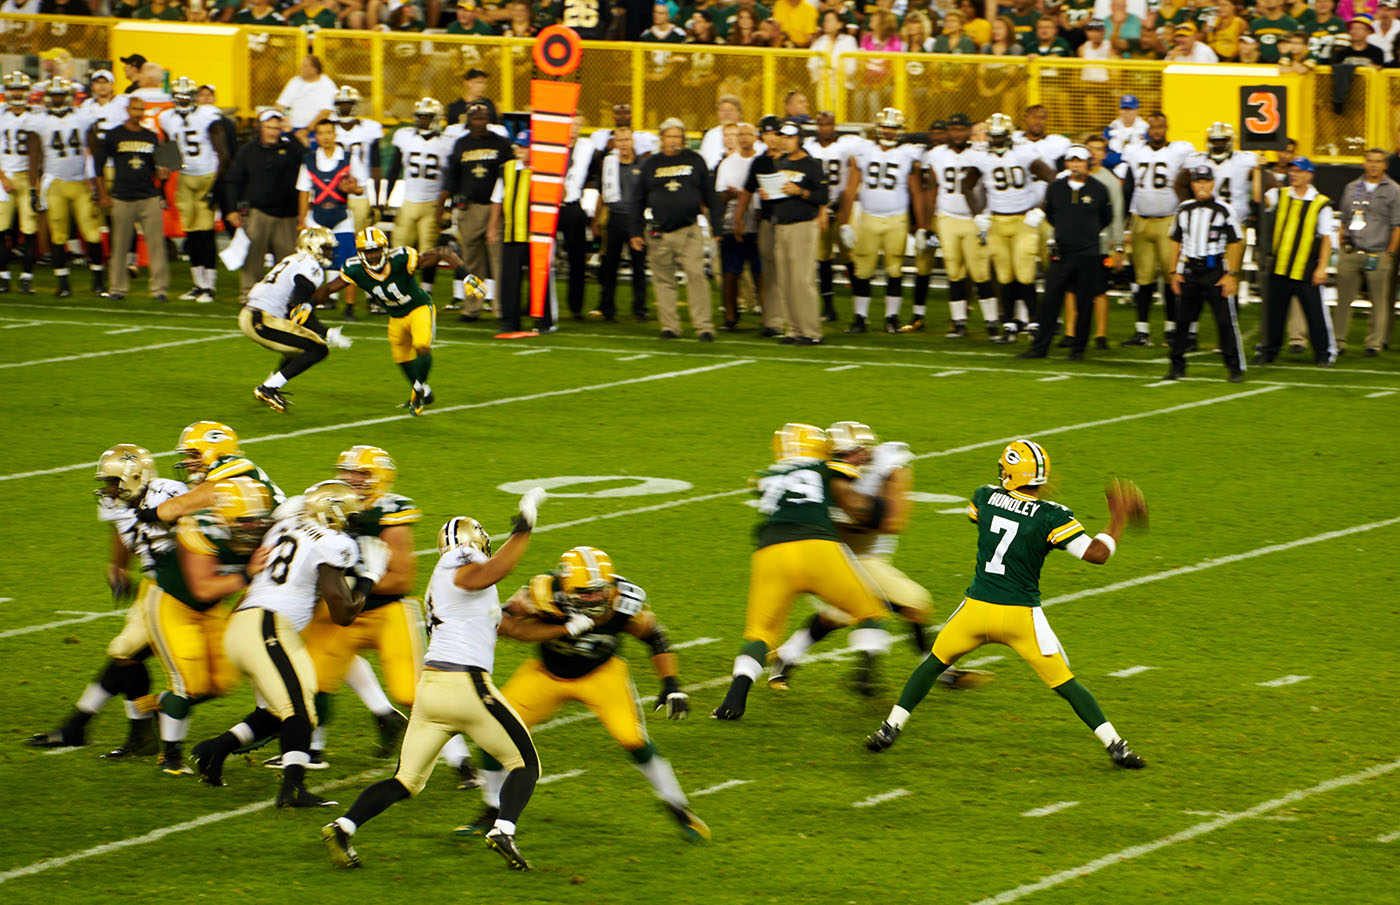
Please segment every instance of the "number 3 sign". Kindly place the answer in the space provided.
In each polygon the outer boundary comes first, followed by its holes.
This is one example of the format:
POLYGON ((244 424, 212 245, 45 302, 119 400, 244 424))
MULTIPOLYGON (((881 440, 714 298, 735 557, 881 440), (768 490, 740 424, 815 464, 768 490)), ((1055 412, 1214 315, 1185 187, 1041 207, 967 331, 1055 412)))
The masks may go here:
POLYGON ((1275 85, 1262 85, 1240 87, 1240 150, 1282 150, 1286 145, 1287 105, 1287 88, 1275 85))

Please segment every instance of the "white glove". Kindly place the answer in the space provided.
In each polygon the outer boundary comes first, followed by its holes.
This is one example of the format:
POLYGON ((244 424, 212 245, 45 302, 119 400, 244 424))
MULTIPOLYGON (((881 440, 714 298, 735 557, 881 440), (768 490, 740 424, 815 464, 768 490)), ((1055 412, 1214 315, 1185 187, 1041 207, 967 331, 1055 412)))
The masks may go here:
POLYGON ((565 621, 564 626, 570 638, 575 638, 591 630, 595 624, 593 618, 581 612, 575 612, 565 621))
POLYGON ((328 329, 326 336, 326 342, 330 347, 338 349, 349 349, 352 345, 352 340, 344 336, 341 327, 333 327, 328 329))
POLYGON ((1033 208, 1026 212, 1024 220, 1025 225, 1033 229, 1038 229, 1045 219, 1045 214, 1043 209, 1039 208, 1033 208))
POLYGON ((539 504, 547 497, 547 493, 543 488, 535 487, 526 491, 520 499, 518 506, 519 518, 529 530, 533 530, 536 524, 539 504))
POLYGON ((390 552, 388 545, 378 537, 364 536, 357 539, 360 552, 360 560, 355 570, 359 576, 377 585, 387 571, 390 552))
POLYGON ((856 241, 856 233, 853 226, 849 224, 844 224, 839 227, 839 234, 841 243, 849 249, 853 249, 856 241))
POLYGON ((302 514, 305 509, 305 494, 299 494, 287 499, 273 510, 271 517, 274 522, 296 517, 302 514))
POLYGON ((936 249, 942 246, 938 235, 935 231, 929 230, 927 238, 927 246, 931 249, 936 249))
POLYGON ((874 469, 878 471, 890 470, 906 466, 913 459, 913 455, 907 444, 897 441, 888 441, 877 446, 873 452, 871 464, 874 469))
POLYGON ((914 235, 916 252, 925 248, 928 244, 929 231, 923 228, 917 228, 914 235))
POLYGON ((977 232, 983 234, 988 233, 992 224, 992 218, 989 213, 983 212, 974 216, 973 221, 977 232))

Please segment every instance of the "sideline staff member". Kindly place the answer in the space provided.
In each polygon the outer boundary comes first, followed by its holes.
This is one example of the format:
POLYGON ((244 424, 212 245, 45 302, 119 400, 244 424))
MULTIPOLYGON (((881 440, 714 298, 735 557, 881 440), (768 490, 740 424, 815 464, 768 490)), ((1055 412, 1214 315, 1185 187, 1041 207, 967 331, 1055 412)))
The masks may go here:
POLYGON ((1273 215, 1272 246, 1272 268, 1269 276, 1265 341, 1253 363, 1260 365, 1273 362, 1282 346, 1289 304, 1296 295, 1307 319, 1316 365, 1332 368, 1336 353, 1330 322, 1324 311, 1320 291, 1327 278, 1327 268, 1335 226, 1330 200, 1312 185, 1315 167, 1309 159, 1297 156, 1292 162, 1288 173, 1289 187, 1270 189, 1265 196, 1265 206, 1273 215))
MULTIPOLYGON (((1235 301, 1237 274, 1243 253, 1242 232, 1231 211, 1214 198, 1214 171, 1209 165, 1198 165, 1190 169, 1190 185, 1194 200, 1182 203, 1174 214, 1169 236, 1171 243, 1170 261, 1171 285, 1178 298, 1178 324, 1195 324, 1206 301, 1211 304, 1230 383, 1243 381, 1243 345, 1236 318, 1235 301)), ((1186 374, 1185 354, 1192 343, 1190 332, 1180 328, 1175 332, 1171 349, 1171 367, 1164 380, 1177 380, 1186 374)))
MULTIPOLYGON (((120 163, 114 169, 114 179, 110 194, 103 179, 95 179, 101 208, 111 211, 112 248, 130 248, 134 226, 139 223, 145 236, 150 264, 150 291, 156 301, 165 302, 169 275, 163 229, 161 194, 156 181, 165 179, 170 173, 155 163, 155 150, 158 140, 154 132, 144 127, 145 100, 133 95, 126 106, 128 118, 121 126, 106 132, 97 149, 95 168, 100 173, 107 162, 120 163)), ((112 267, 110 300, 125 298, 130 274, 125 266, 112 267)))
POLYGON ((826 177, 818 160, 803 149, 800 124, 790 118, 779 130, 784 157, 779 160, 779 170, 786 178, 779 193, 764 193, 764 201, 771 204, 774 227, 774 257, 777 265, 776 298, 786 309, 787 333, 777 341, 784 344, 812 345, 821 344, 822 334, 818 290, 811 264, 816 259, 820 220, 825 221, 827 214, 825 207, 829 195, 826 177))

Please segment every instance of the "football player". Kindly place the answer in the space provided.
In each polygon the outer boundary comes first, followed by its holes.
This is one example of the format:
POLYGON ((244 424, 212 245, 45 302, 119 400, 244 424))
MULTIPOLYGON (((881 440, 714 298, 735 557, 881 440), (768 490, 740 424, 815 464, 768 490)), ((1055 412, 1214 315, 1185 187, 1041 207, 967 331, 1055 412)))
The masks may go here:
MULTIPOLYGON (((593 627, 582 633, 554 638, 539 645, 539 656, 521 663, 501 692, 529 728, 551 717, 563 703, 575 700, 589 708, 630 756, 689 840, 710 839, 709 827, 692 811, 668 761, 661 756, 647 734, 626 661, 615 655, 620 637, 624 632, 648 644, 653 665, 662 686, 654 710, 682 720, 689 714, 689 698, 679 687, 677 658, 670 648, 667 632, 647 606, 645 591, 616 573, 609 555, 594 547, 580 546, 564 552, 554 573, 537 575, 508 601, 507 612, 531 622, 565 623, 577 613, 589 619, 593 627)), ((484 832, 497 818, 502 767, 487 757, 482 788, 487 810, 473 823, 457 831, 466 834, 484 832)))
MULTIPOLYGON (((865 143, 857 135, 837 135, 835 115, 828 110, 817 114, 815 136, 805 141, 804 150, 821 163, 827 177, 829 199, 839 200, 844 192, 848 176, 850 157, 865 143)), ((848 252, 840 243, 837 213, 829 209, 825 227, 819 236, 817 251, 819 290, 823 308, 823 320, 835 321, 837 316, 834 306, 834 272, 836 262, 847 266, 848 277, 854 278, 848 252)))
POLYGON ((332 348, 349 348, 352 340, 342 335, 341 327, 327 328, 317 319, 312 302, 314 293, 325 281, 324 269, 333 265, 337 241, 328 229, 317 226, 303 229, 298 235, 296 251, 282 260, 250 289, 246 302, 239 315, 239 326, 242 332, 256 343, 283 356, 282 363, 252 394, 275 412, 285 412, 289 404, 281 390, 287 382, 324 359, 332 348))
MULTIPOLYGON (((401 128, 394 133, 392 143, 395 152, 388 167, 385 198, 390 198, 401 172, 405 183, 403 200, 395 217, 392 239, 395 246, 413 246, 423 255, 437 247, 440 233, 440 194, 448 161, 454 142, 442 134, 443 104, 432 97, 423 97, 414 106, 414 126, 401 128)), ((424 290, 430 294, 436 268, 428 268, 420 277, 424 290)))
POLYGON ((1167 119, 1160 111, 1147 115, 1148 130, 1146 142, 1131 144, 1124 151, 1118 174, 1124 181, 1124 191, 1129 197, 1130 228, 1124 234, 1124 244, 1130 247, 1135 282, 1136 322, 1134 336, 1122 342, 1123 346, 1150 346, 1149 315, 1158 278, 1162 277, 1166 327, 1166 341, 1170 346, 1176 327, 1177 297, 1171 286, 1171 245, 1169 234, 1175 208, 1190 194, 1180 195, 1177 183, 1178 175, 1193 149, 1189 142, 1167 140, 1167 119))
POLYGON ((876 142, 866 142, 849 156, 846 185, 840 200, 838 218, 840 239, 851 250, 854 317, 848 333, 866 333, 871 291, 869 283, 882 256, 887 283, 885 302, 885 332, 898 333, 898 316, 902 298, 902 269, 908 230, 911 190, 917 221, 922 221, 922 196, 915 171, 923 148, 914 144, 900 144, 900 138, 905 119, 902 111, 886 106, 876 117, 876 142), (853 203, 860 200, 862 210, 859 232, 850 222, 853 203))
POLYGON ((1055 174, 1030 145, 1014 145, 1011 118, 997 112, 987 122, 987 150, 979 157, 980 181, 986 192, 987 210, 974 216, 974 226, 979 236, 985 236, 993 266, 1002 289, 1001 312, 1002 342, 1014 342, 1021 327, 1035 318, 1037 308, 1035 283, 1040 241, 1039 229, 1045 218, 1039 203, 1040 194, 1033 181, 1052 182, 1055 174))
POLYGON ((239 748, 275 733, 279 734, 284 772, 276 807, 315 807, 335 805, 306 789, 304 782, 312 732, 315 726, 315 670, 300 633, 308 625, 319 600, 325 601, 333 619, 344 626, 353 622, 364 604, 365 596, 384 574, 387 562, 386 546, 376 538, 361 538, 358 544, 350 534, 355 514, 362 510, 362 501, 354 489, 343 482, 325 481, 307 489, 301 513, 277 522, 261 541, 266 556, 250 563, 251 584, 228 622, 223 645, 230 664, 253 685, 258 707, 228 732, 200 742, 190 751, 202 783, 222 786, 225 758, 239 748), (265 557, 265 568, 256 566, 265 557))
POLYGON ((532 642, 579 635, 593 627, 593 620, 578 612, 561 626, 520 619, 501 608, 497 584, 511 572, 527 549, 544 491, 532 488, 522 498, 509 540, 492 556, 490 535, 472 518, 454 517, 440 529, 437 546, 440 556, 429 582, 426 605, 432 631, 424 670, 395 776, 366 788, 345 815, 322 828, 321 834, 337 866, 357 867, 360 859, 349 841, 360 827, 396 802, 415 796, 425 787, 442 747, 460 732, 469 735, 509 773, 499 785, 499 810, 486 834, 485 845, 502 855, 513 870, 532 869, 515 844, 516 825, 540 775, 539 759, 526 724, 491 679, 498 635, 532 642))
POLYGON ((970 146, 971 123, 965 114, 955 114, 947 120, 948 142, 928 150, 922 159, 929 176, 929 189, 924 208, 927 220, 923 225, 932 229, 939 238, 949 283, 949 303, 951 323, 947 338, 961 338, 967 336, 967 279, 971 278, 988 334, 994 341, 998 335, 997 297, 991 279, 989 254, 985 236, 974 226, 974 218, 982 212, 983 204, 975 189, 981 175, 980 160, 983 153, 970 146))
MULTIPOLYGON (((155 506, 187 492, 185 483, 158 477, 154 460, 146 449, 132 444, 119 444, 101 454, 95 473, 99 520, 112 523, 114 535, 106 579, 116 602, 127 602, 144 597, 152 583, 158 560, 173 550, 174 536, 166 525, 139 522, 134 513, 141 506, 155 506), (134 595, 128 568, 134 556, 143 576, 134 595)), ((108 661, 95 680, 87 686, 69 718, 58 729, 33 736, 29 743, 39 748, 72 747, 86 744, 86 724, 117 694, 125 695, 129 730, 126 742, 102 756, 109 759, 156 753, 156 737, 150 717, 158 703, 150 694, 150 677, 144 662, 152 653, 142 610, 134 603, 128 606, 124 629, 108 643, 108 661)))
MULTIPOLYGON (((32 80, 25 73, 17 71, 4 75, 5 106, 0 112, 0 184, 6 196, 0 202, 0 233, 8 233, 17 220, 22 269, 19 281, 19 292, 26 295, 35 294, 32 287, 34 263, 37 257, 37 216, 33 206, 29 178, 29 146, 33 139, 33 114, 29 111, 28 98, 32 80)), ((0 292, 9 292, 11 287, 10 254, 9 242, 0 242, 0 292)))
MULTIPOLYGON (((168 690, 159 695, 162 750, 159 763, 163 774, 180 775, 192 772, 183 764, 183 746, 193 705, 228 694, 239 677, 224 655, 223 640, 230 611, 220 603, 250 584, 244 572, 272 521, 273 495, 267 484, 246 474, 211 483, 214 503, 208 508, 180 519, 175 525, 176 548, 159 558, 153 580, 136 603, 145 614, 147 633, 165 671, 168 690)), ((264 550, 256 567, 267 559, 264 550)))
POLYGON ((930 655, 916 667, 883 725, 865 741, 871 752, 883 751, 895 742, 911 712, 926 695, 940 674, 965 654, 988 643, 1002 643, 1012 648, 1067 702, 1104 745, 1115 764, 1134 770, 1146 765, 1107 720, 1093 696, 1071 673, 1061 644, 1046 619, 1040 603, 1040 573, 1047 554, 1059 548, 1086 562, 1103 565, 1113 554, 1128 519, 1145 516, 1146 508, 1135 485, 1115 481, 1106 494, 1111 517, 1107 530, 1091 539, 1068 507, 1039 497, 1051 471, 1048 454, 1038 443, 1019 439, 1006 446, 999 460, 1000 484, 986 484, 974 491, 967 516, 979 527, 975 574, 964 599, 937 636, 930 655))
POLYGON ((436 310, 430 294, 430 285, 420 284, 416 275, 422 270, 435 271, 440 260, 453 267, 462 278, 467 277, 460 258, 448 248, 441 247, 422 253, 409 246, 390 247, 385 232, 370 226, 355 236, 357 254, 346 262, 341 274, 320 290, 319 297, 324 297, 347 285, 357 285, 389 311, 388 335, 391 354, 411 385, 410 399, 401 405, 419 416, 424 407, 436 401, 427 379, 432 365, 432 344, 436 327, 436 310))
POLYGON ((743 648, 735 661, 731 685, 723 702, 711 713, 711 719, 736 720, 744 715, 749 688, 761 673, 767 654, 777 646, 795 596, 806 591, 843 612, 857 627, 851 632, 851 646, 870 664, 889 647, 890 637, 883 624, 888 612, 875 593, 872 582, 840 540, 831 516, 831 507, 838 507, 857 525, 876 527, 883 523, 886 505, 883 499, 867 497, 854 489, 859 470, 831 457, 831 441, 824 430, 804 423, 787 423, 773 437, 774 462, 756 482, 762 519, 756 531, 757 548, 752 557, 743 648))
POLYGON ((213 302, 217 268, 214 234, 216 200, 213 187, 231 157, 220 122, 222 115, 216 106, 196 104, 197 83, 189 77, 179 77, 172 85, 174 108, 160 112, 157 122, 166 139, 174 141, 180 151, 181 165, 175 191, 176 206, 186 235, 185 250, 190 259, 193 287, 179 298, 204 303, 213 302))
POLYGON ((103 256, 94 175, 85 137, 87 123, 73 110, 74 86, 68 79, 56 76, 49 80, 45 93, 45 110, 32 118, 29 124, 33 139, 29 145, 28 181, 31 206, 36 210, 46 210, 52 258, 58 283, 57 297, 66 298, 72 295, 67 264, 70 216, 76 222, 85 246, 92 278, 93 292, 100 294, 105 291, 103 256))
MULTIPOLYGON (((361 229, 374 226, 378 220, 377 186, 381 173, 380 143, 383 137, 383 126, 376 120, 358 118, 358 107, 362 96, 356 89, 343 84, 335 95, 332 119, 336 126, 336 141, 357 164, 360 170, 370 174, 370 179, 362 185, 364 193, 349 197, 349 207, 356 225, 361 229)), ((355 286, 346 287, 346 320, 354 320, 355 286)))
POLYGON ((162 523, 173 526, 181 518, 211 507, 216 501, 218 483, 239 476, 248 476, 266 485, 276 506, 285 501, 285 495, 264 471, 244 456, 240 448, 237 434, 228 426, 218 422, 204 420, 192 423, 182 430, 175 450, 181 458, 174 466, 191 488, 187 493, 160 501, 143 501, 134 511, 135 520, 147 524, 162 523))

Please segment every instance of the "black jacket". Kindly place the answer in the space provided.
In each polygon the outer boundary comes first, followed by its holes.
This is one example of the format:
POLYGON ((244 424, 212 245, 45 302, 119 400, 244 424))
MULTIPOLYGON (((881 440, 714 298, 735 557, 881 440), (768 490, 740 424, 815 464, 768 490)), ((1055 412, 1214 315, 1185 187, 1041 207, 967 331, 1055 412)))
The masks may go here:
POLYGON ((1053 228, 1059 256, 1066 257, 1100 254, 1099 233, 1112 222, 1113 213, 1111 200, 1107 188, 1096 179, 1086 176, 1083 187, 1076 189, 1072 187, 1068 178, 1058 178, 1048 188, 1045 201, 1046 216, 1053 228))
POLYGON ((298 195, 295 184, 306 149, 299 142, 284 134, 277 142, 265 147, 257 137, 238 148, 227 174, 227 193, 233 209, 247 207, 275 217, 296 217, 298 212, 298 195))
POLYGON ((632 237, 641 237, 645 227, 643 212, 649 206, 652 211, 654 228, 663 233, 670 232, 695 224, 700 214, 709 209, 713 183, 704 159, 695 151, 684 149, 672 157, 662 153, 651 154, 642 164, 641 185, 641 196, 632 217, 631 232, 632 237))

